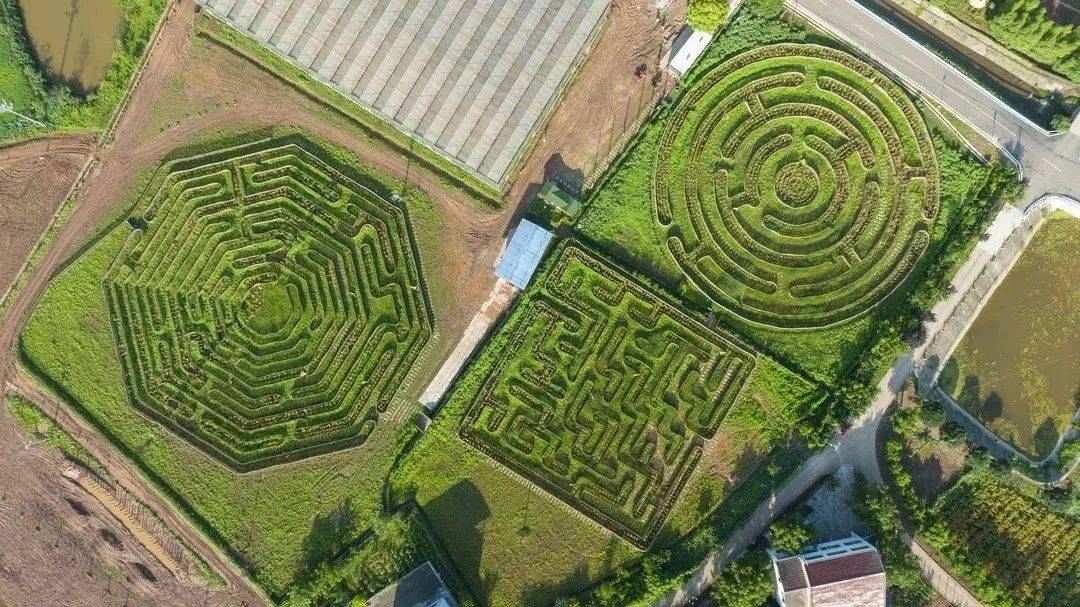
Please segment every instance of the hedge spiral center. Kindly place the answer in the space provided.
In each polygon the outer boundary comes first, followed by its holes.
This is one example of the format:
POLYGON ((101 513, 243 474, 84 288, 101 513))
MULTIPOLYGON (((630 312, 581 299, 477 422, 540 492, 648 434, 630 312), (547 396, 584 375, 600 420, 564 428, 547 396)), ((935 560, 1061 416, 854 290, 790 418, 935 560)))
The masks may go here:
POLYGON ((932 142, 916 108, 898 86, 866 64, 846 53, 816 45, 782 44, 749 51, 711 69, 678 102, 662 135, 654 175, 654 200, 658 219, 667 232, 668 249, 689 280, 717 304, 752 322, 784 328, 820 327, 846 321, 870 310, 902 284, 926 248, 938 205, 938 175, 932 142))
POLYGON ((819 182, 817 174, 804 160, 784 166, 779 172, 775 184, 775 189, 778 199, 791 206, 803 206, 813 201, 819 191, 819 182))

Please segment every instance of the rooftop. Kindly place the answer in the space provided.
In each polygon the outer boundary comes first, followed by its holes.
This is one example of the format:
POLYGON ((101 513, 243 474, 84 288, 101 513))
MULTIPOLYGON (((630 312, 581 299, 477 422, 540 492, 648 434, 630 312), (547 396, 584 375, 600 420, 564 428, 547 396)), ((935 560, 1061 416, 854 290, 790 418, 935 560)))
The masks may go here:
POLYGON ((394 584, 389 586, 373 596, 366 603, 367 607, 458 607, 457 603, 429 561, 418 567, 394 584))
POLYGON ((609 0, 267 0, 198 0, 207 10, 461 166, 497 185, 507 182, 521 152, 568 81, 605 14, 609 0))
POLYGON ((514 233, 496 268, 496 274, 511 283, 519 289, 524 289, 530 281, 532 276, 539 264, 553 236, 551 232, 528 220, 522 219, 514 233))
POLYGON ((777 586, 777 598, 783 607, 884 607, 886 598, 885 572, 881 558, 876 548, 857 535, 853 534, 850 538, 817 545, 799 555, 780 558, 773 556, 777 586))

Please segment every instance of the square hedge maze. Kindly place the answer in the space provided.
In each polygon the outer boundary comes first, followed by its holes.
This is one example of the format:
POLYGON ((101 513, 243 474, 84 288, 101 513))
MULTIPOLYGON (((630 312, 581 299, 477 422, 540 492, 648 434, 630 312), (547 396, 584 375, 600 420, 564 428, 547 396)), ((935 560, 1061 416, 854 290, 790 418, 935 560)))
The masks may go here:
POLYGON ((731 336, 708 327, 685 314, 678 306, 577 244, 569 243, 560 249, 503 328, 504 344, 464 418, 460 433, 464 440, 640 548, 651 543, 700 458, 705 440, 713 437, 746 383, 756 363, 755 353, 731 336))

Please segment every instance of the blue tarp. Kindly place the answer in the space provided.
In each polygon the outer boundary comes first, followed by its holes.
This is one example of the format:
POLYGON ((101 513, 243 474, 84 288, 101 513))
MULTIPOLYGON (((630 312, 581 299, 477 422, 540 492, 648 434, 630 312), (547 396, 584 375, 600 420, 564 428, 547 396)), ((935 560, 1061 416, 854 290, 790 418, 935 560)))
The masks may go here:
POLYGON ((520 289, 524 289, 528 284, 553 236, 551 232, 523 218, 514 233, 509 244, 496 269, 496 274, 520 289))

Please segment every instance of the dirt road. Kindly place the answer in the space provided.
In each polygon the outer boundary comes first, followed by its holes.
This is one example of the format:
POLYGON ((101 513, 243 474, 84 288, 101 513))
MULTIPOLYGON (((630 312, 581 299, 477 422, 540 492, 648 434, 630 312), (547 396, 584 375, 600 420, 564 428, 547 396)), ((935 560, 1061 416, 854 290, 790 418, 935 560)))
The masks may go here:
POLYGON ((131 462, 116 452, 112 444, 91 425, 73 413, 20 372, 11 377, 4 386, 4 390, 22 396, 50 414, 60 427, 78 440, 107 470, 112 478, 121 485, 132 495, 152 509, 172 532, 176 534, 187 546, 201 556, 225 580, 231 595, 245 606, 263 605, 267 603, 261 594, 234 565, 231 561, 197 531, 192 524, 176 512, 170 503, 147 484, 131 462))
POLYGON ((0 478, 0 597, 6 605, 27 606, 78 604, 90 607, 110 607, 124 605, 238 605, 246 598, 230 590, 210 590, 196 577, 175 578, 139 545, 105 508, 61 474, 69 465, 55 448, 43 446, 29 439, 8 420, 0 418, 0 460, 3 464, 3 474, 0 478))

